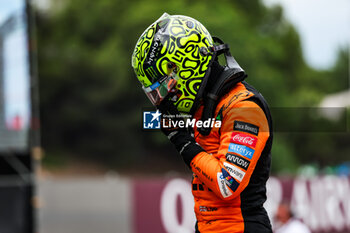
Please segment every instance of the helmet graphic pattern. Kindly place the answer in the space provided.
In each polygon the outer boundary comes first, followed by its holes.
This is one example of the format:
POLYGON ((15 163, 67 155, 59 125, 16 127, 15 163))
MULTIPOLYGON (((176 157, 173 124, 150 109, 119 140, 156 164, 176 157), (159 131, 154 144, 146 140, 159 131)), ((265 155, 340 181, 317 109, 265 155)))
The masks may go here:
POLYGON ((175 71, 177 75, 178 79, 176 87, 178 91, 178 99, 175 104, 180 112, 190 112, 209 65, 212 55, 203 51, 208 51, 209 47, 213 46, 213 41, 211 36, 205 27, 200 22, 189 17, 177 15, 171 16, 165 14, 148 28, 141 36, 136 45, 132 58, 132 65, 139 80, 144 87, 148 87, 161 78, 170 74, 170 72, 175 71))

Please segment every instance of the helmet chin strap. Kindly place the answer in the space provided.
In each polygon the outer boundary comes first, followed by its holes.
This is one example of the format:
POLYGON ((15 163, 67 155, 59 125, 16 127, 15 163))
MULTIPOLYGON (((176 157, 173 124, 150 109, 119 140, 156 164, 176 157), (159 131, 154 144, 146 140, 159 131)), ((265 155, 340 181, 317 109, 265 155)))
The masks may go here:
MULTIPOLYGON (((218 78, 213 86, 204 98, 204 106, 201 118, 202 122, 203 121, 210 119, 214 117, 215 111, 219 98, 231 87, 235 86, 239 82, 243 81, 247 76, 244 71, 239 65, 230 53, 228 44, 224 44, 222 40, 216 37, 213 37, 214 42, 219 43, 219 45, 216 45, 210 48, 214 55, 212 59, 213 61, 218 55, 224 54, 226 62, 226 66, 221 74, 218 78)), ((197 129, 199 133, 205 136, 209 135, 211 131, 211 127, 202 127, 197 129)))

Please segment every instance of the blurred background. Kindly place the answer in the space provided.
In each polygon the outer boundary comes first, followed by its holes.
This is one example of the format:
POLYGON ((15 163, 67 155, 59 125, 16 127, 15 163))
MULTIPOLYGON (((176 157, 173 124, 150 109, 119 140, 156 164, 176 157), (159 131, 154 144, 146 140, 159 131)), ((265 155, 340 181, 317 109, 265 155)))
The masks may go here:
POLYGON ((232 54, 249 75, 247 81, 262 93, 271 107, 275 131, 272 153, 272 177, 269 182, 266 207, 273 221, 279 202, 287 200, 296 216, 305 222, 313 232, 350 232, 350 108, 350 76, 349 63, 350 19, 350 2, 346 0, 333 1, 329 0, 252 0, 248 1, 146 0, 101 0, 97 1, 75 0, 0 0, 0 150, 1 190, 11 190, 0 193, 0 206, 4 211, 0 213, 0 232, 80 233, 97 232, 192 232, 193 214, 189 182, 192 175, 167 139, 160 132, 142 130, 143 110, 152 108, 131 68, 131 54, 141 33, 163 13, 188 15, 202 22, 212 35, 218 36, 230 45, 232 54))

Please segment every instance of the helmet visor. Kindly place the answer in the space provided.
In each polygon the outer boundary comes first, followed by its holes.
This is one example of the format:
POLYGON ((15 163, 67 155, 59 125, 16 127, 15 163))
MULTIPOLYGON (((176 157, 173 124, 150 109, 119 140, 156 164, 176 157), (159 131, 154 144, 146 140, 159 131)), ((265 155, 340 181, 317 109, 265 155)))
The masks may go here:
POLYGON ((158 105, 166 98, 169 93, 175 90, 175 87, 177 83, 178 77, 175 73, 170 74, 172 75, 165 76, 158 81, 152 84, 151 86, 147 87, 143 87, 143 89, 153 105, 157 106, 158 105))

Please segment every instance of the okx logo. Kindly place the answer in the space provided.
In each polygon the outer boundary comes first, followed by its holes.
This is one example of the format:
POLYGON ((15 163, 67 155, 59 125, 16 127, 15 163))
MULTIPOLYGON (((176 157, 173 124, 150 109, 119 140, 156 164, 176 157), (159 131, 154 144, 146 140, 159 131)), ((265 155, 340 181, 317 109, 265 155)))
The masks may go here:
POLYGON ((161 114, 158 109, 157 111, 149 111, 143 112, 143 129, 160 129, 160 118, 161 114))

